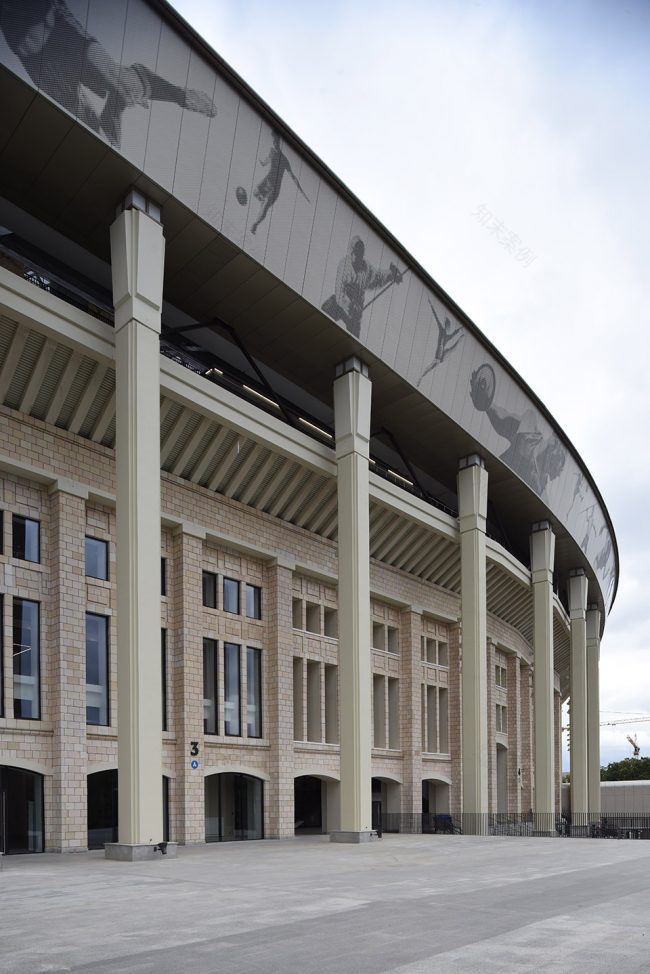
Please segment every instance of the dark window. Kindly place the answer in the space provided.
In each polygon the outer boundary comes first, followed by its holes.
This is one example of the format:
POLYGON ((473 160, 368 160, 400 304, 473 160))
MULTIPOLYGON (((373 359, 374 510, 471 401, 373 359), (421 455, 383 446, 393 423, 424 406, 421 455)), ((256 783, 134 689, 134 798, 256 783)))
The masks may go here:
POLYGON ((246 584, 245 592, 246 594, 246 617, 254 619, 262 619, 261 594, 261 588, 251 584, 246 584))
POLYGON ((218 644, 217 640, 209 638, 203 638, 203 692, 204 734, 218 734, 218 644))
POLYGON ((247 647, 247 737, 252 738, 262 738, 262 721, 261 650, 253 647, 247 647))
POLYGON ((167 559, 161 556, 161 596, 166 597, 167 595, 167 574, 166 569, 167 563, 167 559))
POLYGON ((14 718, 40 719, 40 605, 36 602, 17 598, 13 598, 13 676, 14 698, 14 718))
POLYGON ((207 571, 203 571, 202 575, 203 597, 203 606, 217 609, 217 575, 207 571))
POLYGON ((108 578, 108 542, 89 537, 85 537, 85 574, 90 577, 107 580, 108 578))
POLYGON ((162 731, 168 731, 168 709, 167 686, 167 630, 163 628, 161 630, 161 679, 162 701, 162 731))
POLYGON ((86 720, 87 724, 105 726, 109 724, 108 663, 108 618, 87 612, 86 617, 86 720))
POLYGON ((4 516, 4 512, 0 509, 0 554, 2 554, 4 550, 4 522, 3 520, 4 516))
POLYGON ((18 559, 36 563, 40 563, 40 525, 39 521, 13 514, 12 533, 13 557, 18 559))
POLYGON ((169 777, 162 775, 162 790, 163 824, 163 841, 168 842, 170 841, 170 810, 169 777))
POLYGON ((224 643, 224 724, 225 734, 229 736, 241 736, 240 693, 240 646, 232 643, 224 643))
POLYGON ((236 614, 239 614, 239 596, 240 584, 238 581, 228 578, 223 578, 223 611, 236 614))

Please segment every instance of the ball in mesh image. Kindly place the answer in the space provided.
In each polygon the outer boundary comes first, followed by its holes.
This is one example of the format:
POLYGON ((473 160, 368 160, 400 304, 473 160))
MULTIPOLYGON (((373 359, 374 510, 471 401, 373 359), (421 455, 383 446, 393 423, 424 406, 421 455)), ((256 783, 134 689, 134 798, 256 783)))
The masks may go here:
POLYGON ((248 201, 248 196, 247 192, 243 186, 238 186, 235 192, 236 198, 238 202, 241 206, 245 206, 248 201))
POLYGON ((470 381, 470 393, 473 404, 478 410, 485 411, 491 406, 494 396, 496 386, 496 382, 494 370, 491 365, 485 363, 473 372, 470 381))

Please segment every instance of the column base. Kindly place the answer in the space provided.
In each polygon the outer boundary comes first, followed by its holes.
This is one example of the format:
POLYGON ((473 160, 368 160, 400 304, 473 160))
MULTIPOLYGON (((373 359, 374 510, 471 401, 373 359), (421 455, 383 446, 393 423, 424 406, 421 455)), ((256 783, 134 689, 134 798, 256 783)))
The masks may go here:
POLYGON ((377 831, 332 831, 329 836, 331 842, 357 844, 372 841, 378 838, 377 831))
POLYGON ((168 858, 176 858, 178 844, 174 842, 163 842, 159 844, 131 843, 106 843, 104 847, 106 859, 117 861, 145 861, 160 858, 164 855, 168 858), (166 850, 163 854, 161 847, 166 850))

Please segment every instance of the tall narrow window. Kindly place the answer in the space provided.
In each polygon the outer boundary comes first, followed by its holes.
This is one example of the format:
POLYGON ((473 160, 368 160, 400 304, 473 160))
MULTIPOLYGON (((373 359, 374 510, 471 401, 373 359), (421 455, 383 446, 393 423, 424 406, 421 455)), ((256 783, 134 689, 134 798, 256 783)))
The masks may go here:
POLYGON ((104 580, 108 579, 108 542, 86 536, 85 541, 85 574, 86 576, 104 580))
POLYGON ((168 669, 167 660, 167 630, 161 627, 161 679, 162 697, 161 701, 162 705, 162 731, 168 731, 168 705, 167 682, 167 673, 168 669))
POLYGON ((224 643, 224 726, 225 734, 229 736, 241 736, 240 673, 240 646, 232 643, 224 643))
POLYGON ((12 521, 12 553, 14 558, 36 563, 40 563, 40 523, 36 520, 14 514, 12 521))
POLYGON ((40 606, 38 602, 17 598, 13 598, 13 666, 14 714, 15 718, 40 719, 40 606))
POLYGON ((253 647, 247 647, 247 737, 252 738, 262 738, 262 723, 261 650, 253 647))
POLYGON ((239 606, 240 584, 238 581, 228 578, 223 578, 223 610, 230 613, 239 614, 239 606))
POLYGON ((247 583, 245 588, 246 598, 246 617, 254 619, 262 619, 261 600, 261 588, 257 586, 247 583))
POLYGON ((86 724, 107 726, 109 722, 108 691, 108 618, 87 612, 86 620, 86 724))
POLYGON ((203 674, 204 734, 218 734, 218 681, 217 640, 209 638, 203 638, 203 674))
POLYGON ((202 575, 203 605, 210 608, 217 609, 217 575, 213 573, 203 570, 202 575))
POLYGON ((167 594, 167 559, 161 556, 161 596, 166 598, 167 594))

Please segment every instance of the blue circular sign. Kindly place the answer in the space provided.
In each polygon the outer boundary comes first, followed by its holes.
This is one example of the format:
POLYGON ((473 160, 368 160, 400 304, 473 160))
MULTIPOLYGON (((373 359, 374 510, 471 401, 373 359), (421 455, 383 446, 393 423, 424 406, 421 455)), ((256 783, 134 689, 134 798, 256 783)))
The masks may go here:
POLYGON ((194 770, 198 769, 199 765, 199 762, 196 760, 192 760, 191 763, 191 768, 194 770))

